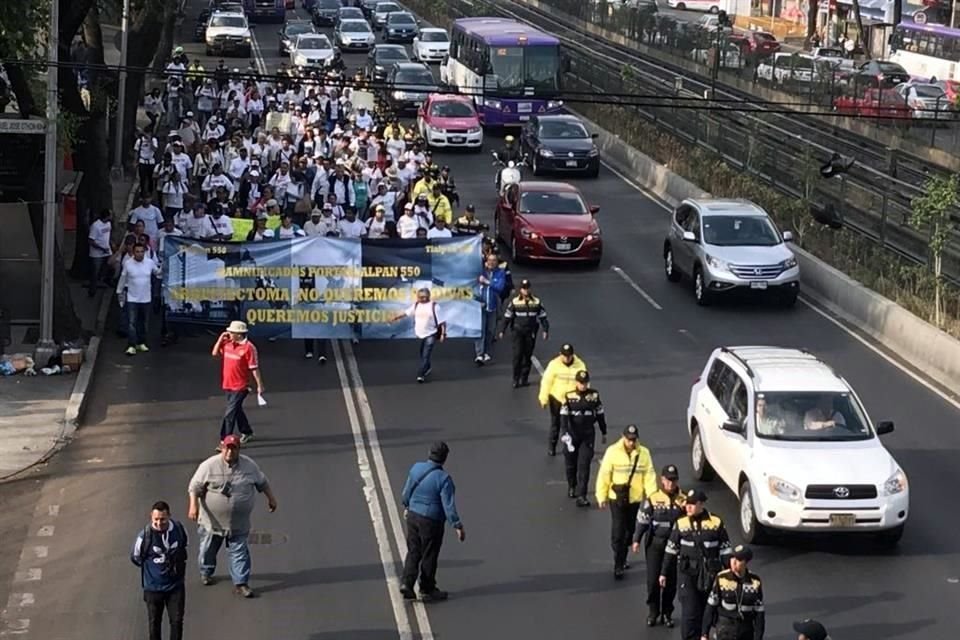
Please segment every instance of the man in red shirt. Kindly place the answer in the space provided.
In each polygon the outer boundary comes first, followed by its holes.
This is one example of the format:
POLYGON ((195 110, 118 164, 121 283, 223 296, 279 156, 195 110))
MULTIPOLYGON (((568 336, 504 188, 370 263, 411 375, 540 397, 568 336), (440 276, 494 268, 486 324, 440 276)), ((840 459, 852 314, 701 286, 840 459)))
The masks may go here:
POLYGON ((259 369, 257 348, 248 340, 246 323, 234 320, 219 337, 212 350, 212 356, 223 358, 222 373, 222 388, 226 392, 227 404, 221 427, 220 441, 237 430, 240 432, 240 443, 247 443, 253 436, 253 432, 243 408, 243 402, 249 392, 248 382, 251 374, 256 383, 258 394, 262 394, 264 389, 259 369))

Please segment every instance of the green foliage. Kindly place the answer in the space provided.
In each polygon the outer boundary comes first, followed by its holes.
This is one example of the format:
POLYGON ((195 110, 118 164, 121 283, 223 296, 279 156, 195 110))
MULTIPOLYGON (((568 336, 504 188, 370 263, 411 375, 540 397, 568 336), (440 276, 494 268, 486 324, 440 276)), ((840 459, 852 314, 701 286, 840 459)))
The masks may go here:
POLYGON ((929 177, 925 184, 924 194, 913 199, 910 222, 914 227, 929 230, 929 245, 935 282, 934 300, 935 311, 934 315, 936 324, 941 327, 943 320, 942 304, 943 292, 943 280, 942 273, 943 255, 955 226, 951 217, 951 212, 958 204, 958 178, 955 174, 948 177, 936 175, 929 177))
POLYGON ((49 2, 45 0, 3 0, 0 15, 0 54, 4 58, 21 58, 32 59, 43 55, 38 48, 38 42, 44 38, 37 35, 45 35, 46 29, 49 19, 49 2))

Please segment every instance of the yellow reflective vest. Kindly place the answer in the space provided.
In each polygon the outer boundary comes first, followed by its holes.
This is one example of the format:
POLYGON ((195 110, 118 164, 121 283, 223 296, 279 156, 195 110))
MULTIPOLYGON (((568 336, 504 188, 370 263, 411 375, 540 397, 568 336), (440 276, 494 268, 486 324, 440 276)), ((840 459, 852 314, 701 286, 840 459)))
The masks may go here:
POLYGON ((428 195, 428 202, 429 208, 434 218, 443 218, 448 226, 452 225, 453 219, 453 212, 448 198, 444 195, 434 196, 432 193, 428 195))
POLYGON ((658 490, 657 475, 648 449, 638 444, 632 452, 628 452, 625 446, 625 438, 622 438, 606 449, 597 474, 596 485, 596 497, 598 504, 612 501, 617 497, 612 486, 626 484, 630 478, 629 500, 631 504, 640 503, 658 490), (638 464, 631 480, 630 475, 635 459, 638 464))
POLYGON ((559 355, 549 362, 542 376, 539 393, 539 401, 542 407, 547 407, 550 396, 562 404, 567 393, 576 389, 575 377, 578 372, 586 370, 586 365, 578 356, 574 355, 574 361, 568 366, 563 361, 563 356, 559 355))

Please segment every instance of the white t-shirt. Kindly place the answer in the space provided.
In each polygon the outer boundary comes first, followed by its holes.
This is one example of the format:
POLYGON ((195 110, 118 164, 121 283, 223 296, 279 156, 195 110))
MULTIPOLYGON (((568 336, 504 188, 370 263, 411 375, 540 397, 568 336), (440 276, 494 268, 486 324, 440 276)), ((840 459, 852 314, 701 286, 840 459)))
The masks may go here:
POLYGON ((366 230, 364 223, 357 219, 351 222, 345 218, 338 222, 340 236, 343 238, 358 238, 362 237, 366 230))
POLYGON ((211 216, 207 215, 198 218, 194 215, 190 215, 184 222, 183 228, 184 236, 195 239, 205 239, 210 238, 217 233, 212 221, 211 216))
POLYGON ((104 258, 109 257, 112 253, 110 246, 110 239, 112 231, 112 225, 110 221, 105 222, 98 219, 91 223, 89 230, 88 238, 95 243, 89 246, 89 256, 93 258, 104 258))
POLYGON ((141 261, 131 259, 124 261, 120 282, 120 287, 126 287, 126 302, 149 303, 152 299, 152 277, 159 269, 158 265, 150 257, 146 257, 141 261))
POLYGON ((276 229, 276 237, 282 239, 287 239, 306 236, 305 234, 297 225, 292 225, 288 228, 281 226, 276 229))
POLYGON ((427 238, 431 239, 434 238, 452 238, 452 233, 450 229, 445 227, 443 230, 433 227, 428 230, 427 234, 427 238))
POLYGON ((439 326, 439 305, 432 301, 425 303, 416 302, 406 310, 405 315, 414 318, 414 331, 417 338, 422 339, 429 337, 437 333, 439 326))
POLYGON ((417 231, 421 225, 419 218, 404 214, 398 219, 396 223, 399 236, 404 239, 412 239, 416 238, 417 231))
POLYGON ((368 219, 366 224, 368 237, 373 239, 384 238, 388 237, 386 230, 387 219, 379 220, 379 221, 374 217, 368 219))
POLYGON ((161 229, 158 233, 157 253, 161 260, 165 254, 165 245, 164 241, 167 236, 183 236, 183 233, 178 228, 174 227, 172 231, 168 232, 163 229, 161 229))
POLYGON ((144 233, 150 237, 151 241, 155 242, 160 227, 163 221, 163 217, 161 211, 155 206, 151 204, 146 207, 142 206, 135 208, 130 212, 129 223, 134 224, 139 221, 144 223, 144 233))
POLYGON ((225 214, 218 217, 212 215, 211 220, 217 234, 222 236, 226 236, 229 238, 233 236, 234 231, 231 218, 225 214))

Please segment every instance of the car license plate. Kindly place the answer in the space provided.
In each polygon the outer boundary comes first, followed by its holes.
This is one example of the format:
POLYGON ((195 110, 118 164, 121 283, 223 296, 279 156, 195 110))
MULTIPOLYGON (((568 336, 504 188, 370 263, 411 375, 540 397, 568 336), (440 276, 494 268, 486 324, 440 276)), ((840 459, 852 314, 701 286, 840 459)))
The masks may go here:
POLYGON ((856 525, 856 518, 855 514, 831 514, 829 522, 831 527, 852 527, 856 525))
POLYGON ((751 282, 750 285, 751 289, 762 290, 766 290, 769 284, 765 281, 757 281, 755 282, 751 282))
POLYGON ((519 116, 519 121, 526 122, 524 121, 529 121, 530 116, 528 115, 523 115, 519 116))
POLYGON ((518 103, 518 113, 532 113, 532 103, 518 103))
POLYGON ((566 251, 571 249, 571 243, 557 243, 556 245, 556 249, 560 251, 566 251))
POLYGON ((457 136, 455 137, 451 137, 450 140, 451 143, 464 143, 466 140, 466 138, 461 136, 457 136))
POLYGON ((566 167, 577 167, 579 163, 575 160, 569 160, 565 162, 566 167))

